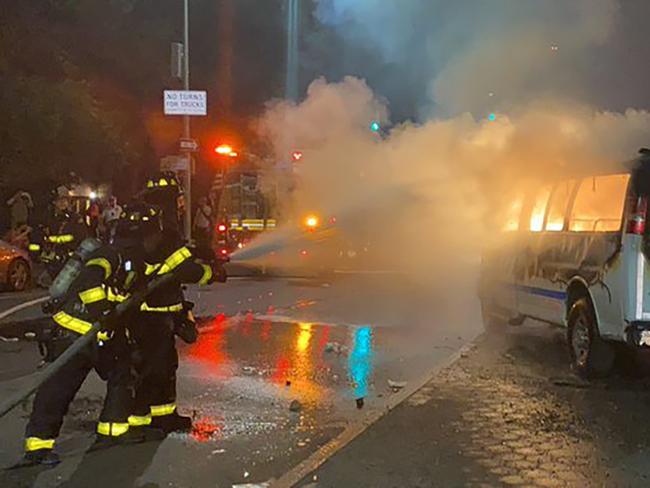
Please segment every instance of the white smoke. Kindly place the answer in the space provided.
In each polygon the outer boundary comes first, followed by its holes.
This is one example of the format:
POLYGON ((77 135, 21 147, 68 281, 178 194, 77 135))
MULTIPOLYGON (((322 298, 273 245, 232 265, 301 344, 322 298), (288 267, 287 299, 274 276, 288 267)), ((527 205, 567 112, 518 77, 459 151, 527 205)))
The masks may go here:
POLYGON ((606 42, 617 22, 618 3, 613 0, 538 1, 506 0, 485 2, 321 0, 317 13, 322 21, 339 28, 351 41, 373 45, 402 70, 415 60, 404 49, 412 40, 413 23, 430 13, 431 25, 424 39, 433 62, 427 98, 436 109, 425 122, 397 124, 380 137, 369 130, 371 120, 390 121, 389 102, 377 96, 365 81, 350 76, 339 82, 313 81, 302 103, 272 102, 258 122, 260 133, 272 144, 277 160, 286 160, 291 151, 299 148, 305 155, 298 167, 298 189, 285 201, 296 218, 308 211, 341 216, 338 228, 344 240, 357 248, 370 244, 378 259, 419 275, 446 275, 462 262, 477 258, 485 244, 498 237, 499 210, 520 182, 614 167, 650 141, 650 113, 632 108, 620 113, 598 109, 579 69, 574 69, 606 42))

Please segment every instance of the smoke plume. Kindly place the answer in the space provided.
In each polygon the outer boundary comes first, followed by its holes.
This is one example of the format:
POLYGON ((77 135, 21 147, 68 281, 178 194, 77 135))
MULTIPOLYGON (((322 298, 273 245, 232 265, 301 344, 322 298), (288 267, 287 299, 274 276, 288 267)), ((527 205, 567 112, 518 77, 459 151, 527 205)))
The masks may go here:
POLYGON ((374 48, 397 69, 408 70, 412 62, 431 66, 421 95, 420 121, 390 124, 390 101, 376 94, 364 80, 350 76, 340 81, 314 80, 301 104, 279 101, 271 102, 257 124, 260 132, 273 146, 276 161, 286 161, 293 150, 300 149, 305 157, 295 165, 296 189, 282 199, 295 225, 308 211, 337 219, 337 247, 372 256, 373 261, 421 275, 451 272, 464 263, 475 263, 483 246, 498 236, 500 213, 514 189, 528 182, 598 170, 616 170, 618 163, 633 157, 650 136, 650 112, 633 108, 618 112, 602 108, 589 82, 590 64, 599 62, 592 55, 608 43, 619 19, 619 4, 613 0, 540 1, 505 0, 485 2, 320 0, 315 13, 323 23, 339 31, 348 42, 374 48), (378 135, 368 129, 374 119, 390 129, 378 135), (420 35, 418 48, 412 50, 414 34, 420 35))

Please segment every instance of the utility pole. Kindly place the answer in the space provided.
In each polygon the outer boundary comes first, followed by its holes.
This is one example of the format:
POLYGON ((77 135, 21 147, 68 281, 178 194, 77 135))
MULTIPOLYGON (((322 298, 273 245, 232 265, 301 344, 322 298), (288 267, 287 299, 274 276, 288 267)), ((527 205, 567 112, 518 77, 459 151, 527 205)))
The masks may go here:
POLYGON ((233 0, 221 0, 220 4, 218 20, 218 33, 219 67, 217 81, 219 100, 219 112, 222 119, 228 121, 231 115, 232 109, 233 56, 233 37, 235 10, 233 0))
MULTIPOLYGON (((184 230, 186 240, 191 243, 192 237, 192 201, 191 197, 192 171, 192 157, 190 152, 186 153, 187 163, 187 169, 185 173, 184 189, 185 201, 185 215, 184 230)), ((189 0, 184 0, 184 24, 183 75, 184 91, 190 90, 190 70, 189 66, 190 60, 189 35, 189 0)), ((184 114, 183 119, 183 138, 187 140, 191 139, 190 122, 190 116, 184 114)))

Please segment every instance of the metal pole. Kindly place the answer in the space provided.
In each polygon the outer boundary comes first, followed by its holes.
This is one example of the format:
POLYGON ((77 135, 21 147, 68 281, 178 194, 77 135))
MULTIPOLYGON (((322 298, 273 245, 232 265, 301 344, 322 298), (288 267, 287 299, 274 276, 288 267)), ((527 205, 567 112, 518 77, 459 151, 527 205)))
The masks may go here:
MULTIPOLYGON (((186 241, 191 242, 192 238, 191 234, 192 230, 192 201, 191 196, 192 162, 191 152, 186 154, 187 160, 187 170, 185 173, 184 190, 185 194, 185 215, 184 230, 186 241)), ((190 59, 189 36, 189 0, 184 0, 184 68, 183 72, 184 90, 190 90, 190 70, 189 65, 190 59)), ((191 135, 190 126, 190 117, 186 115, 183 118, 183 138, 190 139, 191 135)))

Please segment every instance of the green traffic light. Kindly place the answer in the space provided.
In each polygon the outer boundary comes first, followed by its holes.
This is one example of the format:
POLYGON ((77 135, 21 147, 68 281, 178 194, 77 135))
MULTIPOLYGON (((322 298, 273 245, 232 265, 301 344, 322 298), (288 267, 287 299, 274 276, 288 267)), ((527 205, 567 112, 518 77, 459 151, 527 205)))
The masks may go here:
POLYGON ((379 132, 381 128, 381 127, 380 123, 377 121, 373 121, 370 126, 370 129, 374 132, 379 132))

